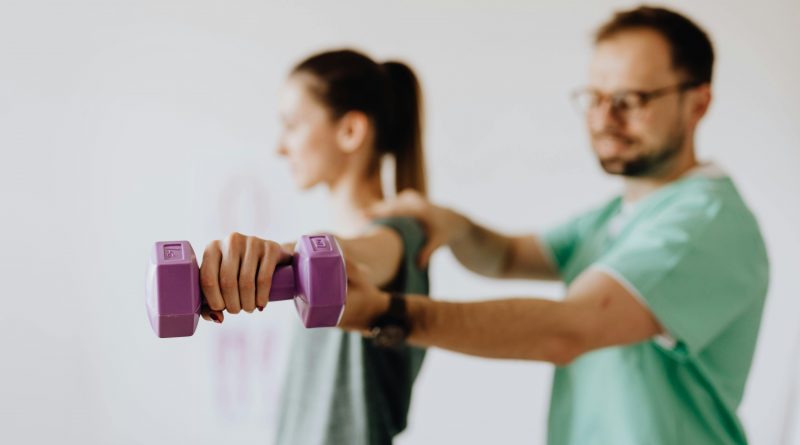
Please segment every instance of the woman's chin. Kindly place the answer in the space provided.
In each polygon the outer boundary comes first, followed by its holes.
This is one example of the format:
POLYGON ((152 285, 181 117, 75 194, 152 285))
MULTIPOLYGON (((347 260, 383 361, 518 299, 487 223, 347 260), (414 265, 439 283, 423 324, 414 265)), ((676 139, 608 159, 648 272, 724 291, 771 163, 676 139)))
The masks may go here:
POLYGON ((306 191, 313 188, 318 185, 320 181, 307 178, 301 178, 295 177, 294 181, 297 188, 302 191, 306 191))

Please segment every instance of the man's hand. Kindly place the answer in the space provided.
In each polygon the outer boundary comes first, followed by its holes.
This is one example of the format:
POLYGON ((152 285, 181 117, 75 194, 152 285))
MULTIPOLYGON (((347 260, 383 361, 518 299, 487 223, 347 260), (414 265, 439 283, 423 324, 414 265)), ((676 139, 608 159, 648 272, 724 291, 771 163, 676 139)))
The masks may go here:
POLYGON ((389 294, 378 289, 375 285, 371 283, 364 270, 364 266, 352 261, 346 261, 348 284, 347 297, 345 303, 345 310, 339 323, 339 327, 346 330, 366 332, 373 320, 386 311, 389 306, 389 294))
POLYGON ((367 210, 367 216, 371 218, 381 218, 401 216, 413 217, 425 226, 427 237, 426 245, 421 249, 419 256, 419 263, 422 268, 427 267, 431 256, 438 247, 449 244, 467 233, 470 227, 469 220, 452 210, 434 205, 427 200, 417 192, 412 190, 404 190, 396 198, 379 203, 367 210))

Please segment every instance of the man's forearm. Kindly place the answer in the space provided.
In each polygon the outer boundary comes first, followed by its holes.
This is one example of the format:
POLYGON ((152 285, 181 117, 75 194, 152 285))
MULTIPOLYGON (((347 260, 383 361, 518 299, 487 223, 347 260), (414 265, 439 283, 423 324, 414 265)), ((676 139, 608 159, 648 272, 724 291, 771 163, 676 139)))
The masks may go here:
POLYGON ((438 347, 467 354, 491 358, 520 359, 545 361, 561 365, 571 362, 582 350, 581 340, 574 322, 575 314, 568 303, 534 298, 497 300, 469 303, 461 303, 437 301, 409 294, 406 298, 409 317, 412 325, 408 343, 425 347, 438 347))
POLYGON ((453 238, 449 244, 454 255, 463 266, 472 271, 481 275, 492 277, 502 277, 504 272, 512 239, 503 235, 481 226, 460 215, 456 214, 455 218, 459 218, 460 231, 459 236, 453 238))
POLYGON ((457 227, 457 236, 453 236, 450 240, 449 245, 454 255, 463 266, 472 271, 481 275, 496 278, 515 278, 522 279, 559 280, 558 270, 549 258, 540 241, 535 235, 511 236, 505 235, 479 225, 458 214, 453 215, 453 226, 457 227))
MULTIPOLYGON (((467 354, 491 358, 521 359, 545 361, 561 365, 569 363, 583 353, 605 347, 632 344, 648 340, 665 331, 655 316, 630 289, 605 271, 592 269, 583 273, 572 282, 564 299, 557 301, 535 298, 524 298, 493 300, 478 302, 444 302, 417 295, 405 295, 407 317, 410 324, 409 344, 427 347, 437 347, 467 354)), ((355 268, 353 273, 345 311, 339 326, 345 329, 365 332, 375 320, 390 308, 391 295, 366 284, 355 268)))

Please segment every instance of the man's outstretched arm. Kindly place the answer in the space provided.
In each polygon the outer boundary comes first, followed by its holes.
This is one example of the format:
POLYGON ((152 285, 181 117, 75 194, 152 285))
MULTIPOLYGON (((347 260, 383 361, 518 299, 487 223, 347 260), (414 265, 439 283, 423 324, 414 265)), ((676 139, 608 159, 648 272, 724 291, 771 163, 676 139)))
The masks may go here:
POLYGON ((468 269, 481 275, 498 278, 558 279, 558 271, 536 236, 532 235, 518 236, 506 235, 475 223, 465 216, 447 208, 434 205, 415 191, 405 191, 396 198, 377 205, 370 211, 370 216, 377 217, 406 216, 414 217, 426 227, 427 241, 420 254, 420 263, 426 266, 434 250, 443 245, 449 246, 460 263, 468 269))
MULTIPOLYGON (((518 298, 465 303, 437 301, 420 296, 407 295, 407 306, 412 328, 408 343, 420 346, 441 348, 472 355, 493 358, 522 359, 544 361, 564 365, 586 352, 604 347, 636 343, 650 338, 664 331, 648 308, 614 278, 600 270, 589 269, 574 282, 563 301, 532 298, 518 298)), ((350 286, 346 310, 340 326, 353 330, 365 330, 371 322, 388 307, 388 296, 367 283, 355 267, 350 267, 350 286)))

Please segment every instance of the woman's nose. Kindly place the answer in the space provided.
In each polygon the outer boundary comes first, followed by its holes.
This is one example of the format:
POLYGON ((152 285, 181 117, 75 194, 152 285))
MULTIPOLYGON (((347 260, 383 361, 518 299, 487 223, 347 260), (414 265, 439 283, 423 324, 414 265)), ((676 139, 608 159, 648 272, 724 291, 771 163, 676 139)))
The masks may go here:
POLYGON ((279 140, 276 146, 275 150, 276 154, 283 157, 287 156, 288 152, 282 140, 279 140))

